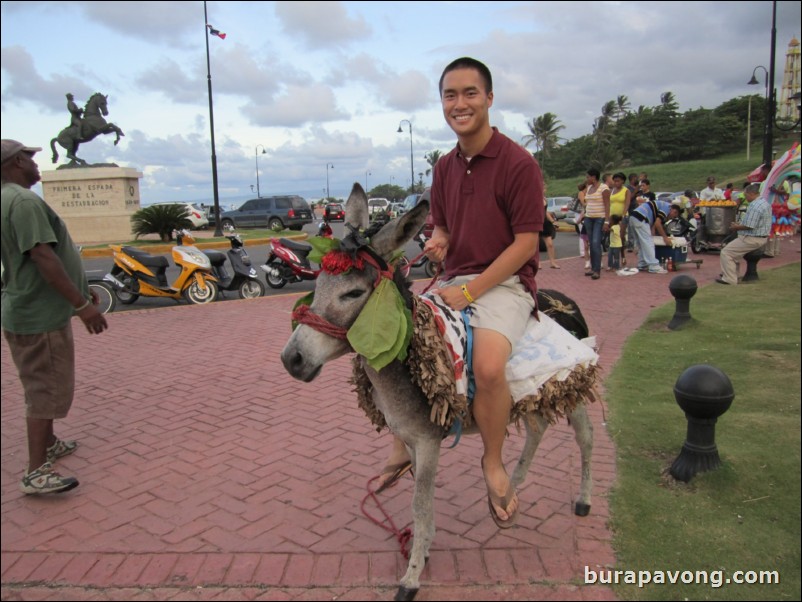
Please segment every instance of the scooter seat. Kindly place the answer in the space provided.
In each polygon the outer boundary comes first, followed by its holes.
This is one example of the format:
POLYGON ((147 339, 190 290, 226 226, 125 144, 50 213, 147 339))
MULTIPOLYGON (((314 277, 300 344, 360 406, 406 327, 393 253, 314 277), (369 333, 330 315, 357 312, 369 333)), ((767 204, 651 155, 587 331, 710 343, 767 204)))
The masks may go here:
POLYGON ((282 245, 295 252, 305 255, 309 253, 312 249, 311 245, 307 243, 299 242, 284 238, 280 238, 279 240, 282 245))
POLYGON ((149 267, 158 268, 166 268, 170 265, 164 256, 156 256, 140 250, 135 247, 127 246, 122 247, 122 251, 129 255, 142 264, 149 267))
POLYGON ((214 250, 203 250, 203 253, 209 258, 211 265, 215 266, 219 266, 225 263, 226 257, 224 253, 214 250))

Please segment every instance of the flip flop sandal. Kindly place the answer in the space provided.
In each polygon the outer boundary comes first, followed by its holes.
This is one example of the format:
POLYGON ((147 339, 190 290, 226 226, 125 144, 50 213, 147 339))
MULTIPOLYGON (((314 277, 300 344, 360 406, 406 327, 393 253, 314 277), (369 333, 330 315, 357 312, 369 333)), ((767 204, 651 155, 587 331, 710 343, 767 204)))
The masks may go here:
POLYGON ((410 459, 401 463, 385 466, 379 476, 385 475, 389 475, 387 479, 376 489, 374 493, 380 493, 395 485, 402 476, 408 472, 412 472, 412 463, 410 459))
POLYGON ((514 512, 510 515, 507 520, 502 520, 497 514, 494 508, 494 504, 499 507, 506 509, 513 498, 515 492, 511 484, 510 484, 505 495, 500 497, 488 489, 488 503, 491 517, 497 526, 502 529, 507 529, 513 527, 517 521, 519 508, 517 506, 514 512))
MULTIPOLYGON (((515 491, 511 481, 503 498, 494 493, 485 481, 488 495, 488 503, 491 517, 497 526, 502 529, 507 529, 513 527, 517 521, 520 504, 516 507, 514 512, 505 520, 500 519, 494 508, 494 504, 506 510, 515 495, 515 491)), ((482 461, 482 470, 484 476, 484 466, 482 461)))

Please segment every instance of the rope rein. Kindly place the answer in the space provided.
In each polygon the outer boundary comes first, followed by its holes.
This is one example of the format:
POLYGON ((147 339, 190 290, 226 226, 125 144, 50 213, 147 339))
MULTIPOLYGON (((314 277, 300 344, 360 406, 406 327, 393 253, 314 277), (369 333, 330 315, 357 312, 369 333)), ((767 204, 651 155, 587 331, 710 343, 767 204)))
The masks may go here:
POLYGON ((364 515, 381 528, 393 534, 399 542, 401 555, 408 561, 409 555, 408 545, 412 538, 412 531, 409 527, 399 530, 396 526, 391 517, 384 508, 376 494, 370 487, 372 482, 379 478, 379 475, 369 480, 366 486, 368 492, 361 501, 360 507, 364 515), (365 506, 368 499, 372 499, 384 517, 384 521, 390 526, 368 513, 365 506))
POLYGON ((335 325, 329 322, 322 317, 313 313, 308 305, 301 305, 293 311, 292 318, 295 322, 309 326, 315 330, 341 340, 347 340, 347 329, 335 325))

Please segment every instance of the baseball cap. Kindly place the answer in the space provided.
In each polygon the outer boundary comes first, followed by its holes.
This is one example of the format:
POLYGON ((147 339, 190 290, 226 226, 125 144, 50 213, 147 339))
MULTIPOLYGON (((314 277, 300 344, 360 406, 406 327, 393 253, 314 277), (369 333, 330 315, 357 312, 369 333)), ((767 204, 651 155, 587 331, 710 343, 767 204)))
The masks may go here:
POLYGON ((3 164, 12 158, 18 153, 22 151, 32 153, 40 152, 43 148, 39 147, 29 147, 15 140, 7 139, 2 139, 1 144, 1 159, 0 164, 3 164))

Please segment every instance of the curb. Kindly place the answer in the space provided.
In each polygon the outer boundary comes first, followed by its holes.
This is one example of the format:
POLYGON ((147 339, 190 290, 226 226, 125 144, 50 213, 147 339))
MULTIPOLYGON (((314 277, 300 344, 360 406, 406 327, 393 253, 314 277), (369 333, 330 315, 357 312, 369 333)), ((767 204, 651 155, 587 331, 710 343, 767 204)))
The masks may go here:
MULTIPOLYGON (((89 258, 112 257, 112 251, 110 247, 105 248, 91 249, 81 249, 81 258, 89 258)), ((193 245, 200 249, 217 249, 230 247, 229 241, 214 241, 212 242, 197 242, 193 245)), ((150 245, 141 249, 145 251, 158 254, 170 252, 176 245, 174 244, 164 243, 166 244, 150 245)), ((273 238, 248 239, 246 242, 250 245, 263 245, 271 242, 273 238)), ((310 236, 304 233, 299 235, 293 235, 277 237, 293 240, 306 240, 310 236)), ((117 244, 121 244, 112 242, 108 245, 117 244)), ((136 245, 125 245, 128 246, 138 246, 136 245)))

